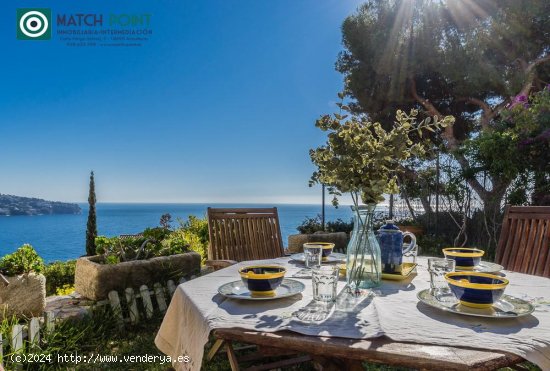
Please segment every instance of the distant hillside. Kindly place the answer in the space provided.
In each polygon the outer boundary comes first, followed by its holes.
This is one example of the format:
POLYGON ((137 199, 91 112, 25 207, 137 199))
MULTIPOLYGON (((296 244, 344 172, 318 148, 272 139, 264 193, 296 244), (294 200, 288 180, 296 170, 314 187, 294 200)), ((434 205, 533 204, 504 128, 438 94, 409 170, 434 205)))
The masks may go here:
POLYGON ((64 214, 81 214, 81 209, 77 204, 49 201, 41 199, 22 197, 17 196, 0 194, 0 216, 31 215, 41 215, 64 214))

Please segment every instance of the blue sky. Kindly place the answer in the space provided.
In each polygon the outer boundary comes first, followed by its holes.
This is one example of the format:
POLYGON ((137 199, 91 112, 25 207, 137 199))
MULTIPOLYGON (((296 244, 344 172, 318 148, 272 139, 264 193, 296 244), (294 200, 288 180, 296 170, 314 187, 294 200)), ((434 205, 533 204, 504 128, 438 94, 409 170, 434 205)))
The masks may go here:
POLYGON ((177 1, 143 0, 68 0, 56 1, 34 0, 2 1, 0 36, 2 48, 0 103, 0 193, 12 194, 67 201, 86 201, 89 170, 96 171, 97 194, 100 202, 260 202, 317 203, 320 189, 308 189, 308 179, 313 169, 307 150, 324 142, 324 136, 313 124, 318 115, 333 112, 337 92, 342 88, 342 76, 333 69, 341 45, 340 23, 360 5, 360 0, 183 0, 177 1), (141 47, 131 48, 113 47, 68 47, 54 35, 52 41, 20 41, 15 39, 16 9, 23 7, 51 8, 53 13, 151 13, 154 35, 141 47))

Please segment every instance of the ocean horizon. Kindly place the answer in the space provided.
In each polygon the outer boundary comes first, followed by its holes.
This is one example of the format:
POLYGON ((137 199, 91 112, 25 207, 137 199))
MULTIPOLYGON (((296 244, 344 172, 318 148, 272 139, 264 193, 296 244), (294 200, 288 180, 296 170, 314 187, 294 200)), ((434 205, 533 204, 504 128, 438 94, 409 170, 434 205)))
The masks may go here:
MULTIPOLYGON (((111 237, 123 234, 136 234, 148 227, 158 226, 161 214, 170 213, 174 221, 173 225, 177 225, 177 219, 187 220, 190 215, 196 216, 201 218, 206 216, 207 207, 277 207, 278 211, 284 246, 287 246, 287 240, 289 235, 298 233, 296 229, 305 218, 312 218, 321 213, 321 204, 275 204, 191 203, 97 203, 97 216, 98 234, 111 237)), ((75 259, 85 254, 85 237, 88 208, 88 203, 77 203, 82 209, 82 214, 68 214, 25 216, 8 216, 0 217, 0 257, 12 252, 25 243, 31 244, 46 262, 75 259)), ((337 209, 330 204, 326 204, 325 211, 326 221, 341 219, 347 222, 351 220, 352 214, 349 205, 340 205, 337 209)))

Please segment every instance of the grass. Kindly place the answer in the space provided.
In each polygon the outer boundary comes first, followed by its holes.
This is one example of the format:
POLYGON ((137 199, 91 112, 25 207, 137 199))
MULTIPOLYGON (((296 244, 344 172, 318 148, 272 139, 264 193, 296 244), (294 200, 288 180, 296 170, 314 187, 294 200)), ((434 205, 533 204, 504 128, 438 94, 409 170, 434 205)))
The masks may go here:
MULTIPOLYGON (((90 316, 77 321, 67 321, 56 324, 54 331, 47 333, 43 333, 40 346, 31 347, 30 343, 25 343, 24 354, 40 354, 46 357, 47 362, 27 363, 22 364, 23 370, 134 370, 144 370, 163 371, 172 369, 169 364, 128 362, 123 359, 124 356, 141 356, 148 355, 165 356, 154 346, 154 338, 162 320, 160 315, 149 321, 144 321, 138 324, 121 329, 118 325, 116 319, 108 308, 102 307, 92 311, 90 316), (67 363, 60 360, 64 355, 76 357, 77 355, 81 357, 79 363, 71 362, 67 357, 67 363), (101 354, 102 358, 95 362, 86 363, 87 359, 101 354), (109 356, 118 358, 116 362, 109 362, 104 358, 109 356)), ((7 370, 18 368, 12 361, 11 353, 6 352, 3 361, 7 370)), ((12 321, 4 320, 0 326, 4 337, 11 332, 12 321)))

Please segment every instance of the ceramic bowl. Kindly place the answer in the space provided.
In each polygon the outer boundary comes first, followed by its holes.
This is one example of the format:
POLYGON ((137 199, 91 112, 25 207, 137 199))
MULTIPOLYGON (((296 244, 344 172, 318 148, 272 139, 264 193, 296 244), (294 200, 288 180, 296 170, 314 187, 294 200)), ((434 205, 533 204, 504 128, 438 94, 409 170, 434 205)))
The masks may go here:
POLYGON ((333 251, 335 245, 334 243, 322 242, 311 242, 307 243, 304 243, 303 247, 321 247, 322 249, 322 261, 327 261, 329 256, 333 251))
POLYGON ((475 308, 490 308, 495 302, 499 300, 509 282, 508 280, 502 277, 486 273, 470 272, 453 272, 445 274, 445 278, 451 290, 462 305, 475 308))
POLYGON ((472 269, 481 262, 481 258, 484 254, 484 251, 476 248, 452 247, 442 249, 443 253, 447 259, 451 259, 455 260, 456 264, 456 269, 472 269))
POLYGON ((251 293, 252 296, 275 296, 275 289, 280 285, 283 280, 286 270, 284 267, 273 265, 255 265, 253 266, 247 266, 240 269, 239 272, 241 279, 251 293))

